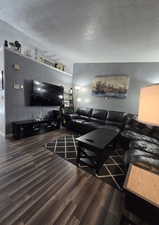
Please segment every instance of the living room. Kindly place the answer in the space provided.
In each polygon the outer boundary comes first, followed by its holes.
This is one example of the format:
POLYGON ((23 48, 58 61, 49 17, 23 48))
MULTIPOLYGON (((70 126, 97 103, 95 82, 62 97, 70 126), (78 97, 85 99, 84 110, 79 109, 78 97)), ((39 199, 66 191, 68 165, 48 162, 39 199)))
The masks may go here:
POLYGON ((158 13, 159 3, 155 0, 151 2, 145 1, 95 1, 91 2, 55 1, 48 0, 44 3, 39 0, 30 2, 23 0, 16 6, 3 0, 0 21, 1 36, 0 41, 0 104, 0 165, 1 169, 0 180, 1 199, 0 214, 0 224, 5 225, 49 225, 53 224, 64 225, 158 225, 159 194, 159 123, 158 110, 159 81, 158 37, 158 13))

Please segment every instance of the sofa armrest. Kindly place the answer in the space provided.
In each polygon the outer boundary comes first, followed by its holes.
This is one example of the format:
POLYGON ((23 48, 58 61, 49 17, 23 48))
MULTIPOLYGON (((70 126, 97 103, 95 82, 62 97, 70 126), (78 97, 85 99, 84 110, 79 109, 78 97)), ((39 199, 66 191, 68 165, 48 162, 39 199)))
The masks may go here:
POLYGON ((64 118, 67 120, 77 119, 80 118, 80 115, 76 113, 72 114, 64 114, 64 118))
POLYGON ((139 133, 129 130, 124 130, 121 134, 121 136, 126 138, 130 140, 137 140, 135 141, 139 140, 138 141, 140 140, 149 142, 155 144, 159 145, 159 140, 156 139, 148 136, 147 135, 143 135, 139 133))

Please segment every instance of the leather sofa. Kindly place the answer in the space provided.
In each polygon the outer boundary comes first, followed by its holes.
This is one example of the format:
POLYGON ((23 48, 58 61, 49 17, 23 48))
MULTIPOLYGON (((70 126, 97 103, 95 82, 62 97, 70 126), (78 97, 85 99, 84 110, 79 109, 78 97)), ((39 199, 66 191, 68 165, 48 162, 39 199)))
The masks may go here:
POLYGON ((121 132, 121 138, 123 138, 124 142, 127 143, 127 148, 125 153, 124 160, 126 166, 127 168, 130 163, 134 164, 138 164, 150 170, 155 172, 159 170, 159 128, 151 126, 147 126, 146 124, 139 123, 137 120, 133 121, 135 119, 132 119, 131 123, 125 125, 125 129, 121 132))
POLYGON ((125 165, 127 168, 129 164, 136 164, 148 169, 150 171, 158 173, 159 169, 159 145, 158 145, 144 141, 132 141, 134 142, 130 142, 129 150, 125 152, 124 159, 125 165))
POLYGON ((147 126, 146 124, 140 123, 136 120, 136 115, 131 114, 127 114, 123 112, 109 111, 100 109, 80 108, 75 113, 71 114, 64 114, 65 125, 67 128, 72 129, 78 132, 82 133, 86 133, 95 129, 101 128, 105 127, 111 129, 121 129, 121 132, 119 136, 118 141, 125 149, 125 153, 124 160, 127 168, 130 163, 141 164, 150 169, 155 171, 159 169, 159 128, 155 127, 147 126))
POLYGON ((119 129, 122 129, 124 126, 125 119, 126 117, 126 113, 122 112, 113 111, 109 111, 101 109, 83 108, 78 108, 75 114, 66 114, 64 115, 64 119, 65 123, 64 123, 67 128, 72 129, 83 134, 99 128, 119 129))

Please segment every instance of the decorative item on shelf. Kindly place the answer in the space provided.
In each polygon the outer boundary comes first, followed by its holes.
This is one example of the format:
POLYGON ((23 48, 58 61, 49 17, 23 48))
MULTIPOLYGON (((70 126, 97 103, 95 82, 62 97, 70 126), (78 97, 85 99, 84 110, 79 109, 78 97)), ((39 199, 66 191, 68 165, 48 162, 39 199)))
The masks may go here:
POLYGON ((22 84, 20 84, 20 82, 16 80, 13 82, 13 88, 19 90, 24 88, 24 85, 22 84))
POLYGON ((6 39, 4 42, 4 47, 8 47, 8 41, 6 39))
POLYGON ((54 68, 55 67, 55 63, 50 61, 47 59, 41 56, 40 58, 40 62, 41 62, 54 68))
POLYGON ((21 69, 19 64, 13 64, 13 68, 17 71, 21 71, 19 70, 21 69))
POLYGON ((17 51, 21 52, 21 44, 17 41, 15 41, 15 46, 17 51))
POLYGON ((58 70, 64 71, 64 65, 61 63, 55 63, 55 68, 60 69, 58 70))
POLYGON ((73 92, 72 88, 70 88, 69 93, 72 94, 73 94, 73 92))
POLYGON ((13 42, 9 42, 10 47, 14 50, 21 52, 21 44, 17 41, 13 42))
POLYGON ((35 48, 34 55, 35 60, 38 60, 38 50, 39 49, 35 48))
POLYGON ((22 47, 24 48, 23 53, 23 55, 28 57, 33 58, 33 54, 32 49, 26 47, 22 47))
POLYGON ((96 76, 95 80, 93 81, 92 88, 92 94, 96 96, 108 97, 119 98, 126 98, 128 90, 129 84, 129 76, 127 75, 104 75, 100 76, 96 76))
POLYGON ((11 49, 15 50, 15 43, 13 42, 9 42, 9 45, 11 49))
POLYGON ((64 113, 70 113, 74 112, 73 99, 73 95, 72 88, 71 88, 67 90, 65 90, 64 95, 64 113))
POLYGON ((69 100, 65 100, 64 103, 64 107, 69 107, 70 105, 70 104, 69 100))
POLYGON ((13 88, 19 90, 20 89, 20 85, 18 81, 14 81, 13 86, 13 88))
POLYGON ((74 90, 75 89, 74 95, 75 93, 75 98, 77 102, 76 104, 76 108, 80 106, 81 98, 79 95, 79 91, 83 88, 80 86, 75 86, 74 90))

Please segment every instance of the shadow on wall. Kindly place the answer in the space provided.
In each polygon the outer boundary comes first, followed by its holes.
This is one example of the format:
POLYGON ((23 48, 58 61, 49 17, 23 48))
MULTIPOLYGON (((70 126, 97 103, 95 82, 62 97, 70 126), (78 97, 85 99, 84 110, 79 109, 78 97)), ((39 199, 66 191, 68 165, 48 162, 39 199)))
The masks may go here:
POLYGON ((30 106, 30 94, 32 90, 32 80, 24 80, 24 102, 25 106, 30 106))

